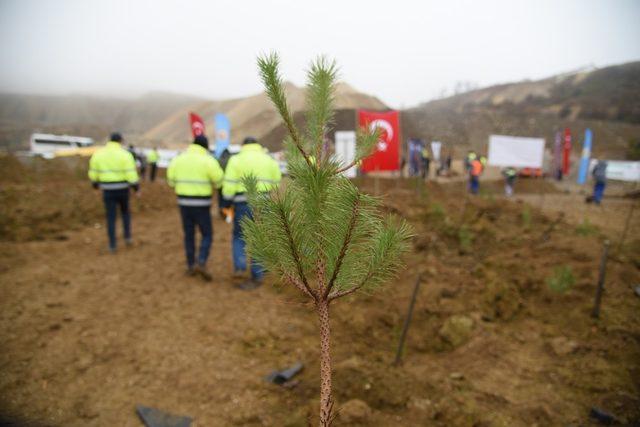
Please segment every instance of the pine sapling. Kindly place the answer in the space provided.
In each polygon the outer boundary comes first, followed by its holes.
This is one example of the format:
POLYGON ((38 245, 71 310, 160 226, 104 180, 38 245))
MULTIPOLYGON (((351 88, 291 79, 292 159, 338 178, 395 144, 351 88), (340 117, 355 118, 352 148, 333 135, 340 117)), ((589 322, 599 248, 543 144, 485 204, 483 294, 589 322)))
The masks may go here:
POLYGON ((410 229, 404 221, 390 217, 385 218, 379 213, 379 199, 362 193, 341 173, 354 166, 371 152, 378 140, 378 133, 362 129, 358 130, 355 161, 344 165, 327 152, 325 145, 326 135, 333 123, 334 115, 333 105, 337 73, 336 64, 321 57, 312 63, 307 73, 306 104, 306 130, 300 131, 295 124, 287 102, 279 69, 279 58, 275 53, 258 58, 259 72, 267 94, 280 114, 289 134, 284 142, 290 179, 279 189, 266 193, 258 193, 256 177, 245 177, 248 199, 253 214, 253 218, 245 218, 242 225, 249 253, 268 271, 279 276, 284 283, 295 287, 313 302, 318 317, 320 338, 320 426, 329 426, 332 421, 332 385, 329 308, 333 301, 358 291, 372 291, 395 275, 401 264, 400 257, 408 248, 410 229))

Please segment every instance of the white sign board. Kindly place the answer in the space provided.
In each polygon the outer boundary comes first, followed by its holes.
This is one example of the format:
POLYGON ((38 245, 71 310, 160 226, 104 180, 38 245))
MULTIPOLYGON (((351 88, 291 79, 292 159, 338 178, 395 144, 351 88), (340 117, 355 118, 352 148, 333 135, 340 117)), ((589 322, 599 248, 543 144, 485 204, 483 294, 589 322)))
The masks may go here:
POLYGON ((498 135, 491 135, 489 139, 488 160, 489 165, 507 167, 517 167, 542 168, 544 155, 545 140, 541 138, 534 138, 510 136, 498 135))
MULTIPOLYGON (((354 161, 355 157, 356 137, 356 131, 335 131, 335 153, 336 159, 344 165, 347 165, 354 161)), ((353 167, 342 173, 347 177, 352 178, 356 177, 356 167, 353 167)))
POLYGON ((431 144, 431 148, 433 155, 434 159, 437 163, 440 159, 441 147, 442 146, 441 142, 437 141, 432 141, 431 144))
POLYGON ((607 179, 634 182, 640 181, 640 162, 636 161, 619 161, 607 160, 607 164, 606 175, 607 179))

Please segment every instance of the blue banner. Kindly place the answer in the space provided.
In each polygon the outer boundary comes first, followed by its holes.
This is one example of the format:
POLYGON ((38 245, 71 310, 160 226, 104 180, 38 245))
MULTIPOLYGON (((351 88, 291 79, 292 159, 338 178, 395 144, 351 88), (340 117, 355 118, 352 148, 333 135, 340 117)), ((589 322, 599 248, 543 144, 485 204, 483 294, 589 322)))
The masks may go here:
POLYGON ((228 118, 225 114, 221 113, 216 113, 215 118, 215 136, 216 140, 215 153, 214 153, 216 158, 220 158, 221 155, 225 149, 229 146, 230 142, 230 133, 231 129, 230 122, 228 118))
POLYGON ((588 173, 592 142, 592 133, 590 129, 586 129, 585 134, 585 138, 580 163, 578 176, 577 183, 583 186, 586 182, 588 173))

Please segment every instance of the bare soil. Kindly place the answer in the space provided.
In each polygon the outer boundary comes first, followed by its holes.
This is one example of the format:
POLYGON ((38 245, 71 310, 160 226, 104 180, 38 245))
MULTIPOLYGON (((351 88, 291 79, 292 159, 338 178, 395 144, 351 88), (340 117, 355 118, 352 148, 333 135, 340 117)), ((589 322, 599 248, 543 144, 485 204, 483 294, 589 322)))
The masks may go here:
MULTIPOLYGON (((38 166, 3 158, 0 176, 1 218, 0 254, 0 414, 27 425, 60 426, 141 426, 133 408, 138 403, 193 417, 195 426, 304 426, 315 421, 318 393, 318 339, 314 313, 294 291, 271 281, 252 293, 238 290, 231 275, 230 226, 214 216, 214 244, 209 264, 215 279, 209 284, 185 275, 181 228, 173 194, 162 182, 144 185, 142 199, 133 199, 134 246, 108 255, 100 196, 85 182, 83 163, 53 162, 38 166), (267 383, 264 375, 302 360, 306 367, 289 389, 267 383)), ((385 209, 409 219, 415 230, 414 247, 397 279, 373 295, 352 296, 332 306, 334 389, 338 409, 353 398, 364 401, 372 410, 360 423, 375 426, 541 426, 590 425, 589 410, 596 406, 614 415, 622 423, 640 422, 640 300, 631 287, 640 284, 640 245, 637 220, 633 220, 627 243, 619 250, 612 244, 600 320, 590 317, 603 239, 615 240, 629 200, 620 199, 620 208, 594 211, 616 225, 602 228, 595 219, 586 227, 569 214, 562 218, 540 211, 534 201, 505 200, 492 191, 475 198, 465 197, 460 183, 416 185, 410 181, 359 179, 364 191, 384 193, 385 209), (422 282, 401 366, 391 366, 413 286, 420 273, 422 282), (558 266, 568 266, 575 281, 564 294, 550 289, 548 281, 558 266), (456 330, 458 322, 471 327, 456 330)), ((570 210, 574 201, 552 192, 553 206, 563 202, 570 210)), ((348 425, 346 416, 338 415, 335 425, 348 425)))

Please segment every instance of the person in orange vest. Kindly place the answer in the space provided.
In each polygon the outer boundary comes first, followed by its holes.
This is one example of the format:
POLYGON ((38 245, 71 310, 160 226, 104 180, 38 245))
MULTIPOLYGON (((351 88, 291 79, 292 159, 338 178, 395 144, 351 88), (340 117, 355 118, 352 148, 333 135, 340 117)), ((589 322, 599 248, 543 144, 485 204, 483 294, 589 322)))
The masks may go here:
POLYGON ((469 187, 472 194, 479 194, 479 178, 483 171, 483 165, 480 159, 476 158, 472 160, 471 159, 469 172, 470 176, 470 183, 469 187))

